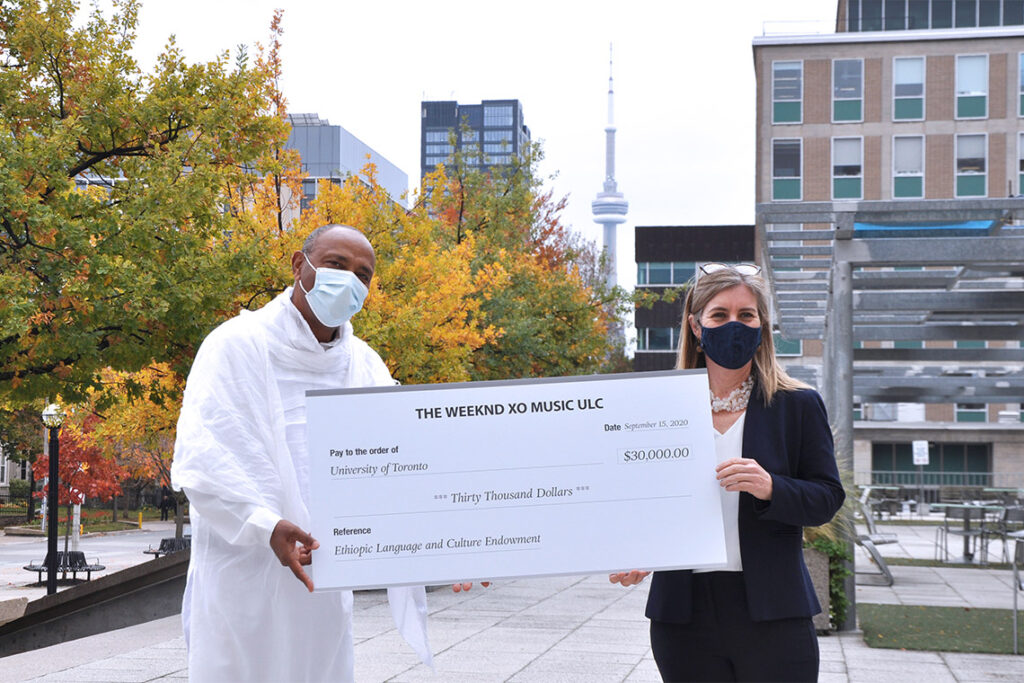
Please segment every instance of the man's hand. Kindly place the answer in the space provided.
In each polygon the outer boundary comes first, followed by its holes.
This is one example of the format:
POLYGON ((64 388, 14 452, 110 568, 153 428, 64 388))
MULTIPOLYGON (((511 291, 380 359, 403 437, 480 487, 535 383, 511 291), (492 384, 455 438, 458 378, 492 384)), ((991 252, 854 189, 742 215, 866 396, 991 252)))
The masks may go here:
POLYGON ((625 587, 631 586, 641 583, 650 573, 649 571, 633 570, 632 571, 615 573, 609 575, 610 582, 614 583, 618 583, 625 587))
POLYGON ((310 535, 291 522, 283 519, 276 524, 270 539, 270 546, 282 565, 290 568, 292 572, 307 588, 309 592, 313 592, 314 588, 313 582, 301 567, 311 563, 311 552, 319 547, 319 543, 310 535))

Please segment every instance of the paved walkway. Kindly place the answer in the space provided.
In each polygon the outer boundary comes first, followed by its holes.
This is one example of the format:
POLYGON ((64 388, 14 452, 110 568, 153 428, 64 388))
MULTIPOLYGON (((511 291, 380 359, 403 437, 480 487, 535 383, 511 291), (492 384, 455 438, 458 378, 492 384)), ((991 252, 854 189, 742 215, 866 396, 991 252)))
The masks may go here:
MULTIPOLYGON (((547 682, 660 681, 651 656, 643 610, 648 584, 629 589, 609 585, 605 576, 580 576, 500 582, 487 589, 476 587, 466 595, 439 588, 429 593, 431 646, 435 654, 435 671, 422 666, 394 630, 383 590, 356 594, 356 677, 358 681, 542 681, 547 682)), ((185 653, 179 618, 173 617, 0 660, 0 681, 119 681, 187 680, 185 653)), ((1024 657, 869 649, 857 633, 821 636, 821 681, 885 683, 889 681, 1024 681, 1024 657)), ((897 581, 893 587, 858 586, 857 602, 1011 608, 1013 600, 1008 570, 905 567, 892 567, 897 581)), ((900 543, 881 547, 886 557, 931 557, 933 527, 888 527, 900 534, 900 543)))

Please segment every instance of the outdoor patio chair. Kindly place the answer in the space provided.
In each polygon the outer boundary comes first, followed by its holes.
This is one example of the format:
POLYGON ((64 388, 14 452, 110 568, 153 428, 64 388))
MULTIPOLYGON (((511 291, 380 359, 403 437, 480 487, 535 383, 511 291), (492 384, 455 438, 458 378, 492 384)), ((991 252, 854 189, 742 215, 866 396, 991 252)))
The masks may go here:
POLYGON ((893 533, 882 533, 878 532, 873 515, 863 500, 857 500, 858 508, 868 530, 868 534, 858 534, 856 540, 857 544, 863 547, 879 570, 878 572, 856 572, 863 575, 882 575, 886 586, 892 586, 895 581, 891 571, 886 562, 877 548, 878 545, 898 542, 898 536, 893 533))
POLYGON ((985 508, 981 506, 951 506, 945 508, 943 525, 937 528, 935 540, 936 556, 941 552, 943 561, 949 561, 949 555, 948 544, 950 535, 957 536, 963 539, 964 557, 965 561, 970 561, 973 557, 978 543, 984 533, 983 525, 985 508))
POLYGON ((1018 506, 1012 506, 1004 509, 997 520, 992 523, 986 523, 984 527, 984 537, 982 541, 982 561, 986 563, 988 555, 988 544, 994 539, 999 539, 1003 542, 1002 553, 1002 562, 1009 562, 1009 542, 1012 538, 1011 533, 1024 531, 1024 507, 1018 506))
POLYGON ((1012 566, 1013 586, 1013 651, 1015 655, 1019 654, 1018 633, 1018 593, 1024 590, 1024 577, 1022 577, 1021 569, 1024 564, 1024 531, 1010 532, 1008 541, 1015 540, 1015 549, 1012 566))

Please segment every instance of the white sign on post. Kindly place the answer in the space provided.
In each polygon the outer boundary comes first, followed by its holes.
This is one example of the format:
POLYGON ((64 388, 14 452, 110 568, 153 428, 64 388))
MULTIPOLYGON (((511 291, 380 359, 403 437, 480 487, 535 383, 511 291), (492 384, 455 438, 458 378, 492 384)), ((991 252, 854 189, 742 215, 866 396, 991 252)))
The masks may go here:
POLYGON ((313 577, 317 590, 448 583, 456 581, 591 573, 638 569, 724 567, 726 554, 706 370, 690 370, 599 376, 307 392, 307 429, 311 471, 311 533, 322 545, 313 554, 313 577))
POLYGON ((925 466, 929 465, 929 442, 926 440, 916 440, 912 442, 913 465, 918 466, 925 466))

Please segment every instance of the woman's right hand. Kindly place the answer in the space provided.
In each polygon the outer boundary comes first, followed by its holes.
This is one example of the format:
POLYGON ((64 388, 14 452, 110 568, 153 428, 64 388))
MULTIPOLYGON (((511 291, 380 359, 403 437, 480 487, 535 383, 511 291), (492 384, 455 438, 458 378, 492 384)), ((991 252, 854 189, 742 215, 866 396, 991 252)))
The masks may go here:
POLYGON ((650 573, 649 571, 637 570, 633 570, 626 572, 613 573, 608 576, 611 583, 618 583, 625 587, 631 586, 641 583, 650 573))

